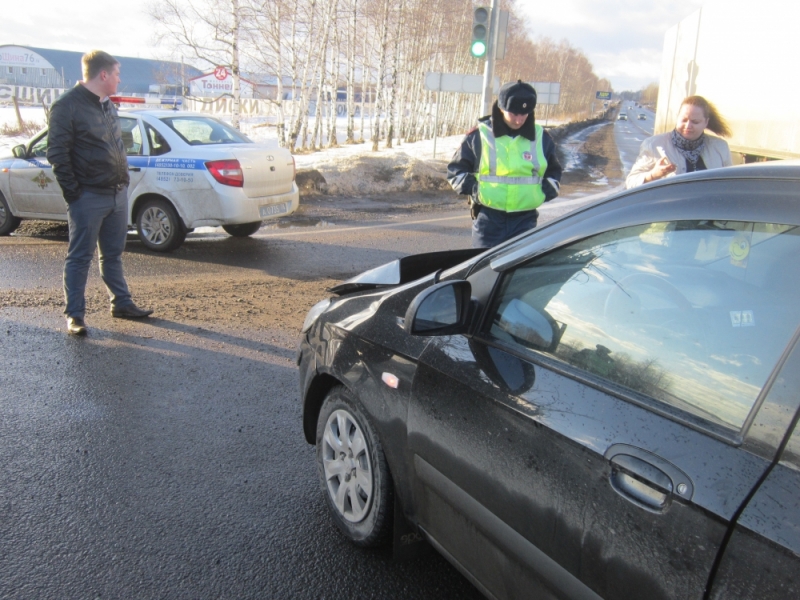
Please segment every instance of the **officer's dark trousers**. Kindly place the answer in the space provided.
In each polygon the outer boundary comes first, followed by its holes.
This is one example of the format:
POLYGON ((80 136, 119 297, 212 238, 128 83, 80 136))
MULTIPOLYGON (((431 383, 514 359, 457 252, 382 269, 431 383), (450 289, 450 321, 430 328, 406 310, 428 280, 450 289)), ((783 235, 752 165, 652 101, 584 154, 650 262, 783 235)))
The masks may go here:
POLYGON ((489 208, 481 205, 479 214, 472 224, 472 247, 477 248, 491 248, 509 239, 536 227, 538 218, 538 210, 508 213, 489 208))

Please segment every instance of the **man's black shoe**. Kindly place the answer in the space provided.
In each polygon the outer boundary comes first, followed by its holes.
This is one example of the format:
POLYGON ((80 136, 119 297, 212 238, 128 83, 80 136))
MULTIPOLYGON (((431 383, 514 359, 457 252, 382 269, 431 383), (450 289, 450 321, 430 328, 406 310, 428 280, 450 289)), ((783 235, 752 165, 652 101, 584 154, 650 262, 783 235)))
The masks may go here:
POLYGON ((153 310, 147 310, 141 309, 132 304, 127 306, 112 308, 111 313, 113 317, 117 318, 134 319, 138 319, 147 317, 153 313, 153 310))
POLYGON ((68 333, 73 335, 82 336, 87 335, 87 329, 83 319, 75 317, 67 317, 67 325, 68 333))

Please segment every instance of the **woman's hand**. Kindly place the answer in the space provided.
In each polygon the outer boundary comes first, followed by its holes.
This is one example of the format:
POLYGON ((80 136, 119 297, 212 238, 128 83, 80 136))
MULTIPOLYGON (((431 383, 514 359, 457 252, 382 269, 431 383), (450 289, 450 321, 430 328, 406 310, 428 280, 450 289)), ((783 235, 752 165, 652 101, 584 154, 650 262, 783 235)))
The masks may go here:
POLYGON ((656 164, 647 175, 644 180, 645 183, 651 182, 665 177, 669 174, 674 172, 676 168, 665 155, 656 164))

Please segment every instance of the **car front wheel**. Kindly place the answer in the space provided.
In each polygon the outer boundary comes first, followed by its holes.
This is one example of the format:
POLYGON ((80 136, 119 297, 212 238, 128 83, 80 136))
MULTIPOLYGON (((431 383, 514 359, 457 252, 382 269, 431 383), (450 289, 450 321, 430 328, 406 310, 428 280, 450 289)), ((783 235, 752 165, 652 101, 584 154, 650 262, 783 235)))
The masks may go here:
POLYGON ((262 227, 262 221, 248 223, 232 225, 223 225, 222 228, 230 235, 236 237, 246 237, 254 234, 262 227))
POLYGON ((323 403, 317 424, 316 449, 318 472, 323 493, 336 525, 354 544, 365 547, 384 545, 389 541, 392 527, 393 485, 381 444, 371 424, 355 400, 344 387, 339 386, 331 390, 323 403))
POLYGON ((186 236, 186 231, 176 211, 169 202, 158 198, 153 198, 145 201, 138 213, 136 223, 138 234, 143 244, 151 250, 161 252, 168 252, 176 249, 182 244, 186 236))
POLYGON ((5 236, 9 235, 18 228, 21 222, 19 218, 13 216, 6 200, 2 193, 0 193, 0 236, 5 236))

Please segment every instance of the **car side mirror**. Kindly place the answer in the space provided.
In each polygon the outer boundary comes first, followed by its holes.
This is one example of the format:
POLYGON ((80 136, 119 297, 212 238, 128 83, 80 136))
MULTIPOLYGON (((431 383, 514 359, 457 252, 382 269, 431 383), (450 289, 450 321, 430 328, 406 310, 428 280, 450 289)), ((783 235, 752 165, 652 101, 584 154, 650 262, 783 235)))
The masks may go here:
POLYGON ((404 325, 405 330, 409 335, 428 336, 452 335, 466 332, 469 323, 470 311, 471 284, 465 280, 441 282, 426 289, 416 296, 409 306, 405 316, 404 325))
POLYGON ((14 157, 22 159, 26 158, 27 152, 25 145, 18 145, 12 148, 12 153, 14 157))

